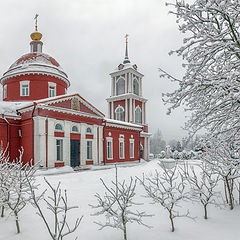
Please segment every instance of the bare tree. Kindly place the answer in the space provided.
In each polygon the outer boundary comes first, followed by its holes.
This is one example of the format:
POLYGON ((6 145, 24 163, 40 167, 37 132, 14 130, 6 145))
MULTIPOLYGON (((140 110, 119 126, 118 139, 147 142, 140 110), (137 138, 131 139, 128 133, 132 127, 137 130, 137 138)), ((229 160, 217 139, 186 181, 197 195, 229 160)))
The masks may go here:
POLYGON ((133 199, 136 193, 135 192, 137 181, 137 179, 133 180, 132 176, 128 185, 125 181, 119 183, 118 178, 117 168, 115 165, 116 172, 115 177, 115 181, 112 181, 112 186, 107 186, 103 179, 100 179, 106 191, 104 197, 97 193, 95 196, 97 199, 98 203, 96 206, 90 205, 95 209, 101 209, 92 215, 96 216, 104 214, 106 218, 106 222, 103 223, 99 222, 94 222, 100 226, 100 229, 107 227, 117 228, 122 230, 124 235, 124 240, 127 240, 127 224, 135 222, 141 225, 148 227, 150 227, 143 223, 142 218, 147 216, 151 216, 153 215, 148 215, 144 212, 134 211, 130 209, 134 205, 141 205, 133 201, 133 199))
POLYGON ((75 206, 69 207, 68 204, 68 198, 66 190, 62 191, 60 187, 60 181, 56 187, 55 189, 44 177, 44 179, 52 195, 46 197, 47 188, 43 193, 36 197, 35 191, 31 184, 29 184, 30 190, 31 190, 31 194, 33 206, 37 208, 37 213, 41 218, 44 222, 45 225, 52 240, 61 240, 68 235, 74 232, 79 226, 83 217, 77 218, 73 227, 70 227, 68 221, 67 217, 69 213, 69 211, 79 207, 75 206), (47 219, 48 213, 44 213, 43 207, 40 206, 42 199, 45 203, 46 208, 51 212, 52 220, 50 223, 47 219), (54 223, 52 226, 53 221, 54 223))
POLYGON ((9 169, 10 164, 9 159, 9 155, 7 155, 7 148, 4 149, 2 144, 1 143, 0 150, 0 201, 1 213, 1 217, 4 217, 4 213, 7 197, 6 199, 7 194, 7 190, 8 192, 10 186, 9 183, 10 172, 9 169))
POLYGON ((25 165, 22 161, 23 149, 19 150, 19 151, 20 157, 13 162, 9 163, 5 170, 6 170, 8 176, 8 180, 5 184, 6 188, 5 195, 5 200, 6 204, 10 210, 14 215, 16 224, 17 232, 18 233, 20 233, 19 217, 19 213, 27 204, 30 200, 31 199, 29 186, 31 185, 32 188, 35 188, 34 184, 34 173, 35 173, 37 169, 36 165, 34 166, 33 167, 31 163, 30 166, 27 162, 25 165))
POLYGON ((7 154, 7 148, 4 150, 1 145, 0 156, 0 195, 1 201, 0 199, 1 209, 1 217, 5 216, 4 215, 5 208, 9 209, 11 214, 13 214, 15 218, 17 233, 20 233, 19 216, 19 212, 26 206, 30 199, 29 190, 29 183, 33 185, 34 178, 34 174, 36 170, 36 166, 31 166, 22 162, 23 149, 19 150, 19 158, 11 162, 10 163, 9 157, 7 154))
POLYGON ((162 167, 163 171, 162 173, 156 169, 154 175, 146 177, 143 174, 143 178, 139 180, 146 192, 146 197, 153 199, 153 204, 159 204, 168 211, 169 217, 171 224, 171 229, 173 233, 175 230, 174 219, 178 217, 186 217, 193 218, 189 216, 189 210, 185 213, 181 214, 179 211, 180 203, 183 200, 187 199, 188 194, 185 190, 186 181, 181 174, 180 175, 177 169, 177 165, 171 169, 167 169, 163 163, 162 165, 158 164, 162 167))
POLYGON ((215 189, 218 185, 220 177, 220 175, 216 174, 214 170, 205 162, 201 162, 199 166, 196 167, 200 168, 200 174, 197 174, 195 170, 196 166, 189 166, 188 164, 184 164, 184 168, 181 168, 183 176, 184 176, 190 185, 191 189, 191 199, 194 201, 198 201, 203 205, 204 211, 204 219, 208 218, 207 208, 209 204, 213 204, 219 206, 221 206, 220 205, 219 201, 217 201, 221 196, 220 192, 215 190, 215 189))

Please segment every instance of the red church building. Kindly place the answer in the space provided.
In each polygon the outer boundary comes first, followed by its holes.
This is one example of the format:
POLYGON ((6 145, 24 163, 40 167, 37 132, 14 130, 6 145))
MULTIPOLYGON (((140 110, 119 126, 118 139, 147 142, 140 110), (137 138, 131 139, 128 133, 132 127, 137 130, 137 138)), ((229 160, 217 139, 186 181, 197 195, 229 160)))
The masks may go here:
POLYGON ((79 94, 67 94, 70 83, 67 75, 56 60, 50 56, 42 52, 42 35, 35 26, 35 32, 31 33, 30 52, 15 61, 3 75, 0 81, 3 87, 3 100, 0 104, 0 139, 4 147, 8 146, 9 155, 12 160, 18 156, 18 149, 24 148, 23 162, 40 162, 43 167, 78 166, 104 164, 118 162, 135 161, 141 158, 148 160, 149 150, 149 139, 148 126, 146 122, 146 100, 142 95, 142 81, 143 75, 138 71, 137 66, 130 63, 128 56, 128 43, 126 37, 126 51, 124 60, 111 75, 111 95, 107 100, 109 108, 108 118, 100 111, 79 94))

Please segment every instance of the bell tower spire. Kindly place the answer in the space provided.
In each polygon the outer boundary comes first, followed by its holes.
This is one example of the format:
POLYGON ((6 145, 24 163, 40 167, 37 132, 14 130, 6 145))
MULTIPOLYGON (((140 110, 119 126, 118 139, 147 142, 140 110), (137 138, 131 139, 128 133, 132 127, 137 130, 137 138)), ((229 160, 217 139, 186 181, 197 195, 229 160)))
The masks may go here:
POLYGON ((42 34, 39 32, 38 31, 37 19, 39 15, 37 13, 34 18, 35 22, 35 32, 31 33, 30 38, 31 36, 32 41, 30 43, 30 51, 33 53, 41 53, 42 51, 42 47, 43 43, 40 41, 42 37, 42 34))
POLYGON ((123 64, 130 63, 130 61, 128 57, 128 39, 129 35, 127 33, 125 36, 126 42, 125 40, 126 45, 125 54, 125 58, 123 62, 123 64))

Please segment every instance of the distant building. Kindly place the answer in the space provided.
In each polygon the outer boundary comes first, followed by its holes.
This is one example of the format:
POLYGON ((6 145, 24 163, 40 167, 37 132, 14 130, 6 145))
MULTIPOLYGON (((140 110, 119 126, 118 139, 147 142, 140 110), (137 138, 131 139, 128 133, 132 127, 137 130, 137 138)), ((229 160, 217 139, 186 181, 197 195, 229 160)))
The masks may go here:
POLYGON ((22 146, 24 150, 23 160, 25 163, 31 161, 36 162, 40 161, 43 167, 56 167, 69 165, 73 167, 92 164, 101 164, 139 160, 141 158, 148 160, 149 152, 149 136, 146 120, 146 99, 142 97, 142 74, 137 70, 137 66, 130 63, 128 56, 128 43, 126 37, 126 50, 124 62, 119 65, 117 70, 110 74, 112 87, 111 96, 107 99, 109 107, 108 118, 94 106, 78 94, 67 94, 67 90, 70 85, 68 77, 56 60, 50 56, 42 52, 42 35, 37 29, 37 24, 35 31, 31 34, 30 53, 24 55, 14 62, 1 78, 1 83, 3 87, 3 102, 0 102, 0 138, 5 148, 8 144, 10 159, 18 157, 18 149, 22 146))

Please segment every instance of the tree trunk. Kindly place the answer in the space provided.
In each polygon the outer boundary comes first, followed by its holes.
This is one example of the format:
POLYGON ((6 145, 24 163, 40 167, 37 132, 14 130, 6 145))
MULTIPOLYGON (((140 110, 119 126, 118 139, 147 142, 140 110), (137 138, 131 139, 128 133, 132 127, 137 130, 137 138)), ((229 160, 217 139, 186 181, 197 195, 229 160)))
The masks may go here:
POLYGON ((174 223, 172 213, 170 210, 169 219, 170 217, 172 231, 173 233, 175 230, 174 223))
POLYGON ((228 205, 228 200, 226 186, 226 181, 224 181, 224 190, 226 202, 228 205))
POLYGON ((2 206, 1 213, 1 217, 4 217, 4 206, 2 206))
POLYGON ((20 233, 20 228, 19 224, 18 215, 17 211, 14 211, 15 219, 17 231, 17 233, 20 233))
POLYGON ((208 219, 207 212, 207 205, 204 205, 204 219, 208 219))
POLYGON ((239 200, 239 206, 240 204, 240 181, 238 184, 238 188, 239 200))
POLYGON ((229 184, 229 182, 227 178, 228 177, 225 178, 228 192, 229 197, 229 201, 230 209, 232 210, 234 208, 233 203, 233 198, 231 188, 229 184))
POLYGON ((127 240, 127 235, 126 224, 123 224, 124 230, 124 240, 127 240))

